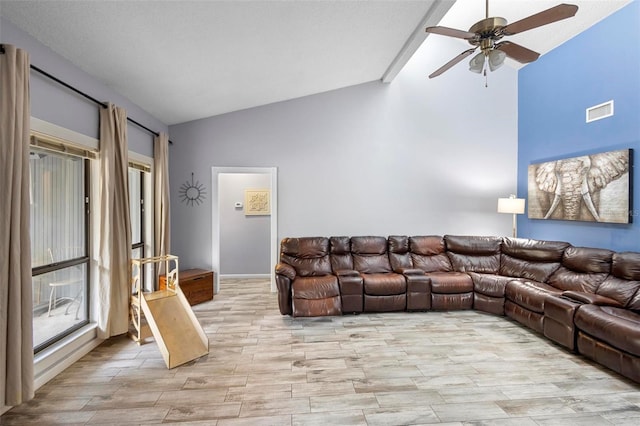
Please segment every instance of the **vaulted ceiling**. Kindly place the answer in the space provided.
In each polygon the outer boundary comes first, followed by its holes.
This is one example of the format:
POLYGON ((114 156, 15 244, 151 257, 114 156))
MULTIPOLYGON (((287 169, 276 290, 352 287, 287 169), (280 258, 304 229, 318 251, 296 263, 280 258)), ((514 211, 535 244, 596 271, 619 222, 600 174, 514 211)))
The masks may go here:
MULTIPOLYGON (((0 7, 1 15, 65 58, 103 82, 167 124, 174 124, 378 80, 390 82, 426 37, 424 27, 434 25, 444 25, 465 30, 485 16, 485 0, 356 1, 341 0, 293 1, 68 1, 53 0, 11 1, 2 0, 0 7)), ((569 1, 580 6, 575 17, 515 36, 511 40, 543 54, 627 4, 629 0, 569 1)), ((557 1, 535 0, 495 0, 490 2, 490 16, 504 16, 510 23, 555 5, 557 1)), ((442 57, 442 64, 470 46, 459 39, 460 48, 442 57)), ((521 66, 511 60, 510 66, 521 66)))

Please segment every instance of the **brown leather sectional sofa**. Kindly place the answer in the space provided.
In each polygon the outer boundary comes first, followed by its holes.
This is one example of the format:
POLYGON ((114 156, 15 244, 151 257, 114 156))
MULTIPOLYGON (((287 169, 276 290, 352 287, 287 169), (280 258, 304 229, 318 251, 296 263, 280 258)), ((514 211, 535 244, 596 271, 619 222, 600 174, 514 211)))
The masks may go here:
POLYGON ((282 315, 303 316, 340 315, 346 313, 474 309, 511 318, 570 350, 583 355, 635 381, 640 383, 640 253, 632 252, 617 253, 606 249, 575 247, 566 242, 511 238, 448 235, 443 236, 377 236, 284 238, 281 243, 280 262, 275 268, 279 307, 282 315))

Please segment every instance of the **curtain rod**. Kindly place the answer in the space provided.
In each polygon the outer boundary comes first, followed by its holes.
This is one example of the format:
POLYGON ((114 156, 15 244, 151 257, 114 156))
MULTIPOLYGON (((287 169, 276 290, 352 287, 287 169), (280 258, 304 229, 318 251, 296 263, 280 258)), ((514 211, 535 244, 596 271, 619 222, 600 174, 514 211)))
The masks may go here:
MULTIPOLYGON (((33 65, 30 65, 31 69, 41 74, 63 86, 69 89, 91 101, 105 108, 109 105, 85 93, 65 82, 45 71, 33 65)), ((128 116, 127 115, 127 120, 150 133, 156 136, 159 136, 159 133, 154 131, 141 123, 128 116)), ((168 144, 174 144, 170 139, 168 144)))

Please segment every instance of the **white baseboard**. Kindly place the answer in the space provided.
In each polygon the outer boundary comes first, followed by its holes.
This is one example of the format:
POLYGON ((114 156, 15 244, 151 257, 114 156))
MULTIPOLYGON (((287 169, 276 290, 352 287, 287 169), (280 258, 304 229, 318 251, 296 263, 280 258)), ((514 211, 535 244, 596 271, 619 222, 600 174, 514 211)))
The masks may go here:
POLYGON ((269 274, 219 274, 220 278, 223 279, 227 278, 230 279, 270 279, 271 275, 269 274))

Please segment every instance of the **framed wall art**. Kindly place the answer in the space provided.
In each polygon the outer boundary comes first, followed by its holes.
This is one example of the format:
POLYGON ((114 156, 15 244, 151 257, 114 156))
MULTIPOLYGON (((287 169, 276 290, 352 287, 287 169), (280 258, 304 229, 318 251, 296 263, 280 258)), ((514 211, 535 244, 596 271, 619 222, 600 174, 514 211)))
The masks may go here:
POLYGON ((270 206, 270 190, 266 189, 245 189, 245 215, 270 215, 271 211, 270 206))
POLYGON ((528 216, 532 219, 552 219, 626 224, 631 222, 631 168, 633 150, 624 149, 528 165, 528 216))

